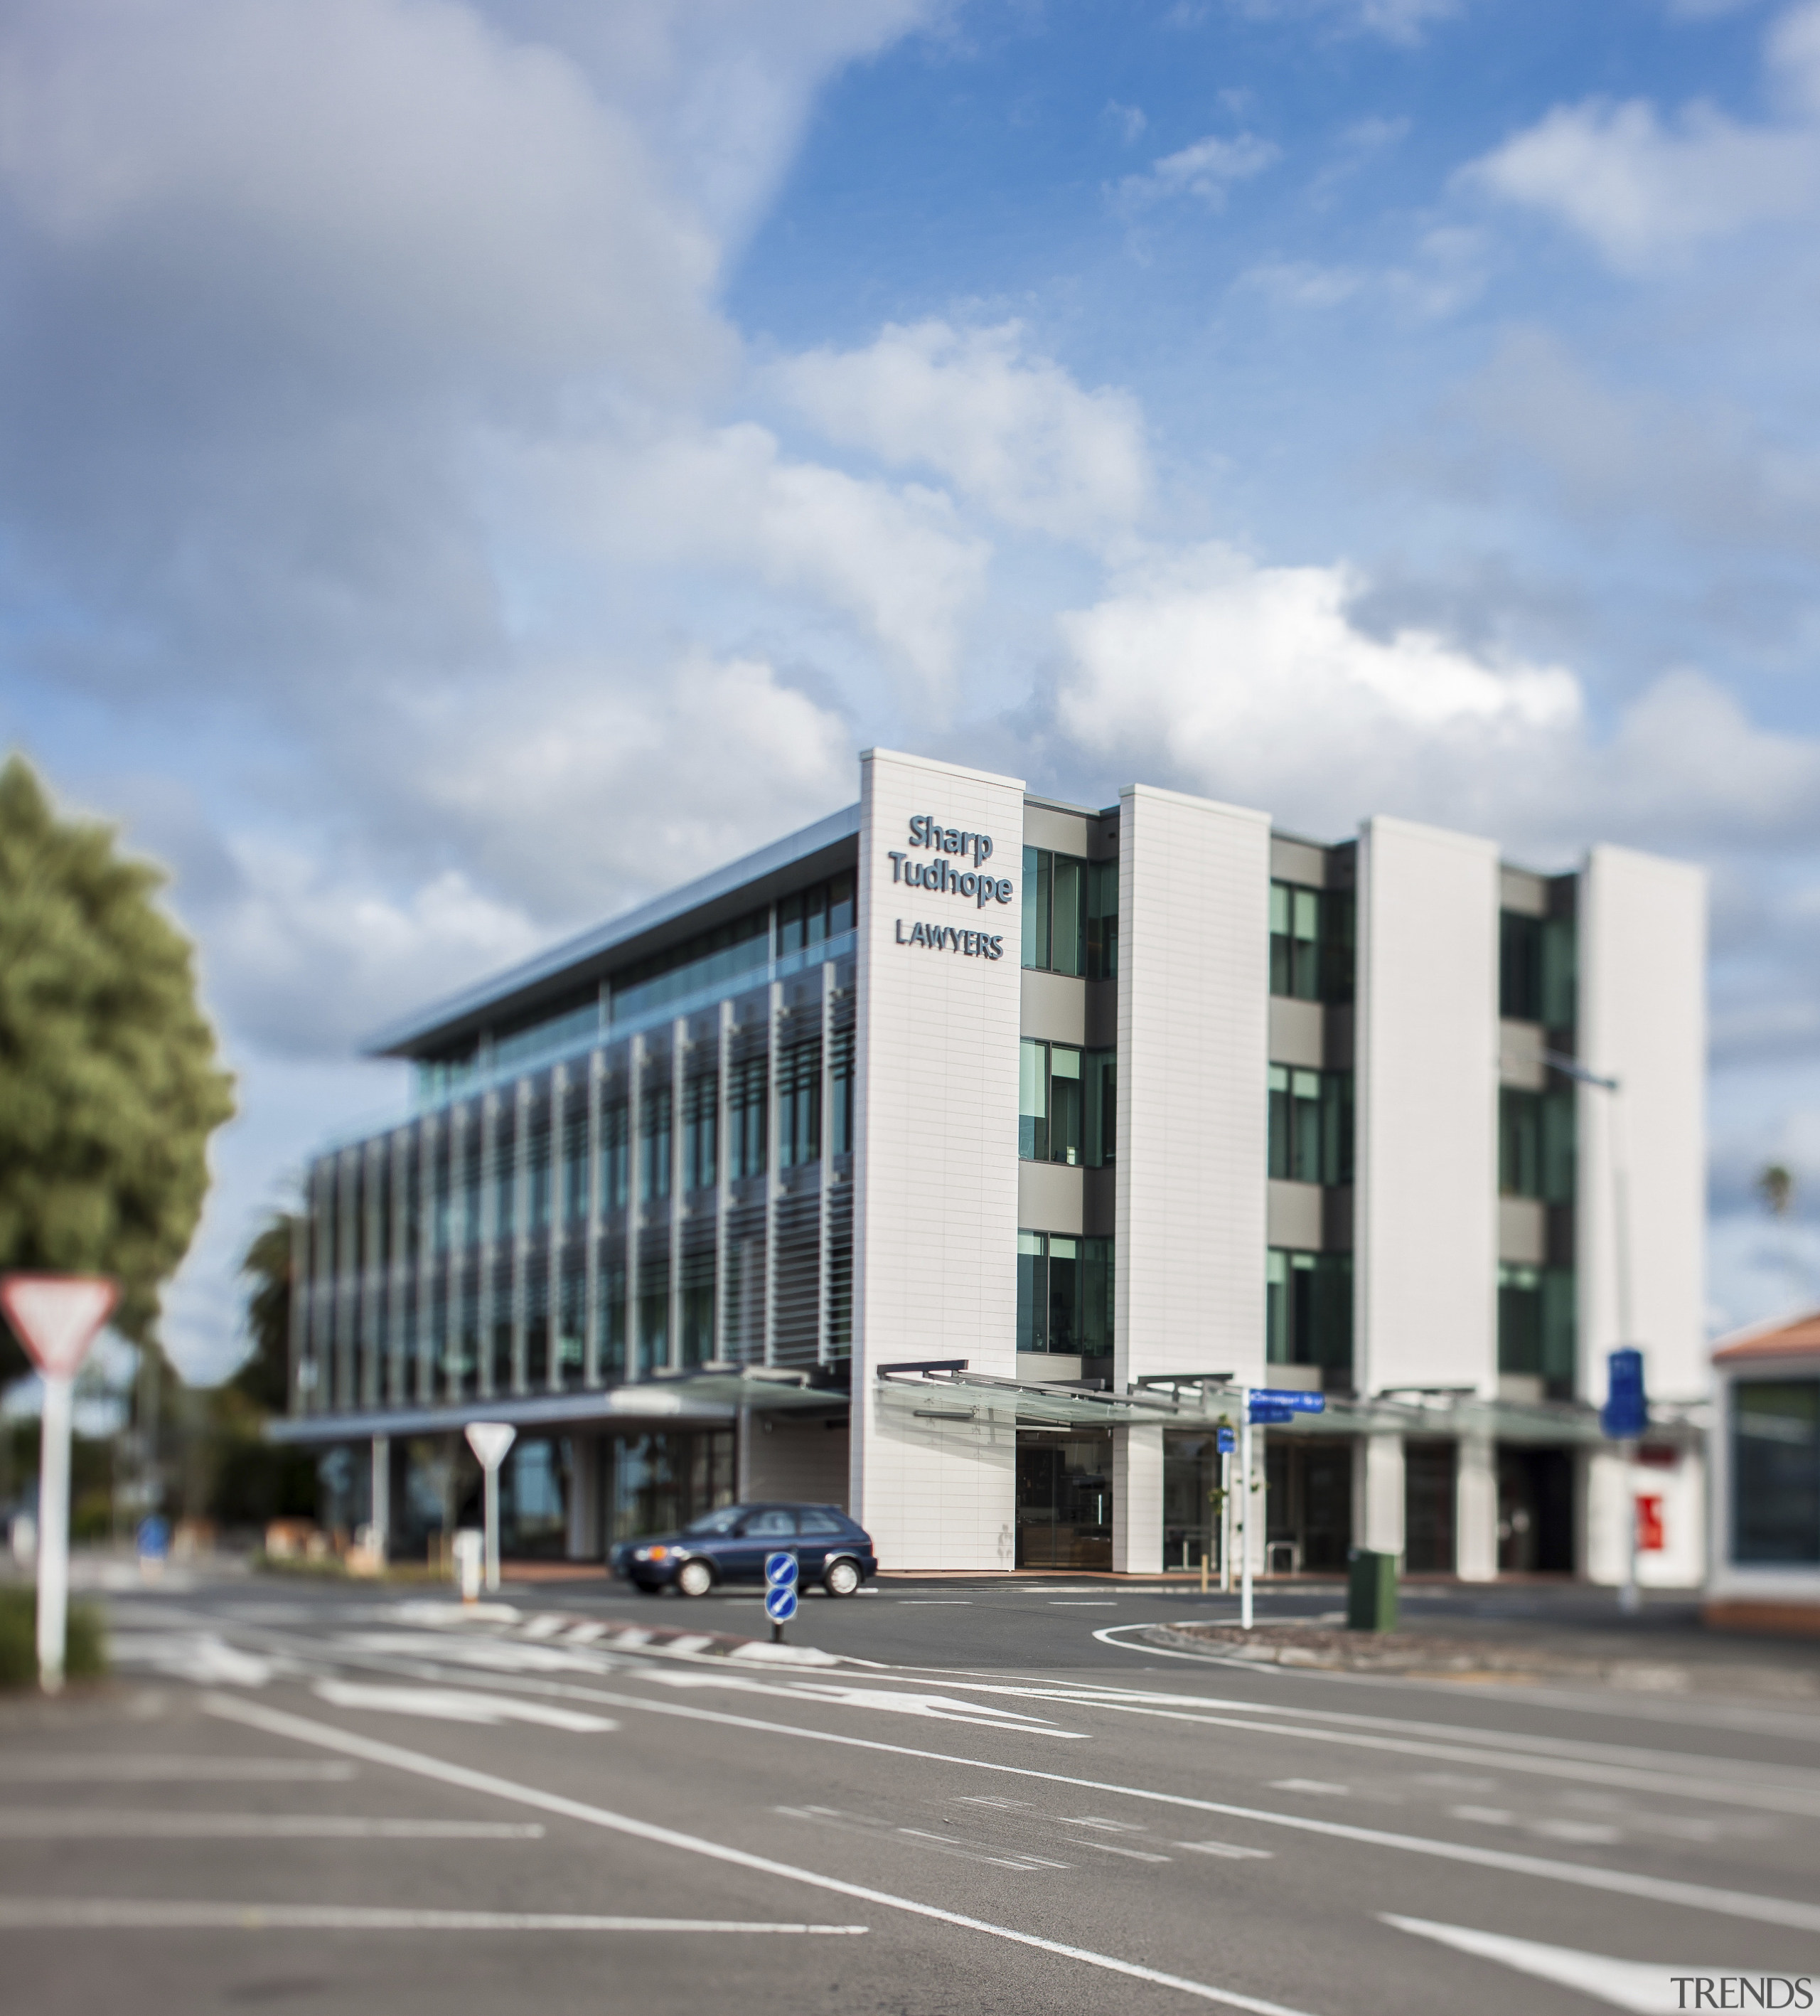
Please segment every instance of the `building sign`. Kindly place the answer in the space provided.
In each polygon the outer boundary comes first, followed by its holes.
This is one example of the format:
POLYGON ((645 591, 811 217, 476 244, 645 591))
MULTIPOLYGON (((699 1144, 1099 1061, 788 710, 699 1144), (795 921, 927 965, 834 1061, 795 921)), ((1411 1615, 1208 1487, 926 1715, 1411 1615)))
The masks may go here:
POLYGON ((962 930, 913 921, 907 931, 904 919, 894 920, 896 942, 965 956, 995 960, 1003 957, 1003 937, 977 931, 962 930))
POLYGON ((908 844, 911 848, 933 850, 939 858, 926 861, 914 860, 908 851, 888 852, 894 883, 939 893, 957 895, 982 908, 993 902, 1009 905, 1015 896, 1012 878, 999 878, 983 870, 995 848, 989 835, 941 826, 931 815, 915 815, 908 822, 908 844), (973 866, 956 869, 952 857, 964 862, 970 859, 973 866))

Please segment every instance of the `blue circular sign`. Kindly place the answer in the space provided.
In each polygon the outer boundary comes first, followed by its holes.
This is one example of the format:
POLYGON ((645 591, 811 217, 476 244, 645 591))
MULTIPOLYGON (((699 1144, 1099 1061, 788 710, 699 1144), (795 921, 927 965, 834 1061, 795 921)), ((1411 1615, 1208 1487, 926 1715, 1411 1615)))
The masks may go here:
POLYGON ((793 1582, 769 1586, 765 1593, 764 1607, 768 1617, 773 1623, 783 1624, 793 1618, 798 1607, 798 1592, 793 1582))
POLYGON ((799 1579, 798 1563, 793 1553, 779 1551, 770 1553, 766 1558, 764 1567, 765 1579, 768 1588, 795 1588, 799 1579))

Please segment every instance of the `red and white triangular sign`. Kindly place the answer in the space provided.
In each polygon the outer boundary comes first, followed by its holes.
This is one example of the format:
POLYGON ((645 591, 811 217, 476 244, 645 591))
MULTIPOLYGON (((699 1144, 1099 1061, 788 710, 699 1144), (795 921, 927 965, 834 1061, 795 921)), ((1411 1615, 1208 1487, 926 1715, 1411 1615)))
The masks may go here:
POLYGON ((0 1277, 0 1304, 19 1338, 41 1372, 49 1377, 72 1377, 117 1303, 118 1291, 114 1281, 104 1277, 13 1273, 0 1277))

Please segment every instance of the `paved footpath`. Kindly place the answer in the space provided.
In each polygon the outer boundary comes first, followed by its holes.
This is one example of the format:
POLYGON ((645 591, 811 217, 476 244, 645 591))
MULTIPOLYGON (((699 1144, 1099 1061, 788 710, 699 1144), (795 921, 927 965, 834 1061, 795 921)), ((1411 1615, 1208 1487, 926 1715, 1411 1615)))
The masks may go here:
MULTIPOLYGON (((1246 1665, 1149 1629, 1224 1613, 1176 1592, 1080 1582, 903 1582, 842 1604, 811 1596, 782 1657, 763 1643, 755 1600, 645 1600, 601 1582, 520 1586, 467 1613, 437 1591, 206 1576, 110 1599, 119 1679, 106 1688, 0 1708, 0 1912, 10 2006, 42 2015, 277 2007, 300 2012, 828 2011, 1174 2011, 1203 2006, 1320 2015, 1673 2010, 1696 1999, 1674 1976, 1820 1976, 1820 1708, 1808 1698, 1811 1653, 1760 1654, 1789 1676, 1786 1697, 1450 1683, 1246 1665)), ((1324 1597, 1269 1599, 1264 1615, 1318 1614, 1324 1597)))

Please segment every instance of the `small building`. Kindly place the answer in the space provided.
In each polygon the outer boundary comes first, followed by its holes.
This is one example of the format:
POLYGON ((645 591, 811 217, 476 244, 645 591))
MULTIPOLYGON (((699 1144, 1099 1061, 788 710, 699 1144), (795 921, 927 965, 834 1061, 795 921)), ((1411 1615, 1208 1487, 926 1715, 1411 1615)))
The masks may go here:
POLYGON ((1730 1628, 1820 1632, 1820 1309, 1748 1329, 1721 1341, 1713 1354, 1716 1409, 1711 1438, 1712 1532, 1706 1613, 1710 1623, 1730 1628))
POLYGON ((412 1110, 318 1157, 297 1252, 291 1415, 279 1432, 323 1451, 325 1489, 350 1525, 374 1511, 401 1551, 468 1510, 462 1424, 494 1417, 520 1430, 504 1481, 508 1547, 583 1557, 738 1496, 843 1501, 894 1568, 1194 1571, 1218 1545, 1216 1428, 1243 1384, 1320 1391, 1327 1406, 1261 1434, 1255 1562, 1278 1573, 1341 1571, 1353 1544, 1395 1553, 1416 1574, 1623 1575, 1631 1481, 1598 1427, 1607 1351, 1639 1343, 1657 1413, 1642 1452, 1656 1518, 1644 1579, 1697 1589, 1704 1577, 1702 1460, 1685 1410, 1703 1402, 1705 886, 1698 869, 1610 845, 1548 874, 1504 860, 1494 841, 1381 815, 1331 842, 1284 832, 1266 812, 1135 785, 1100 808, 1056 803, 1010 778, 879 750, 861 758, 857 804, 395 1026, 374 1047, 415 1066, 412 1110))

